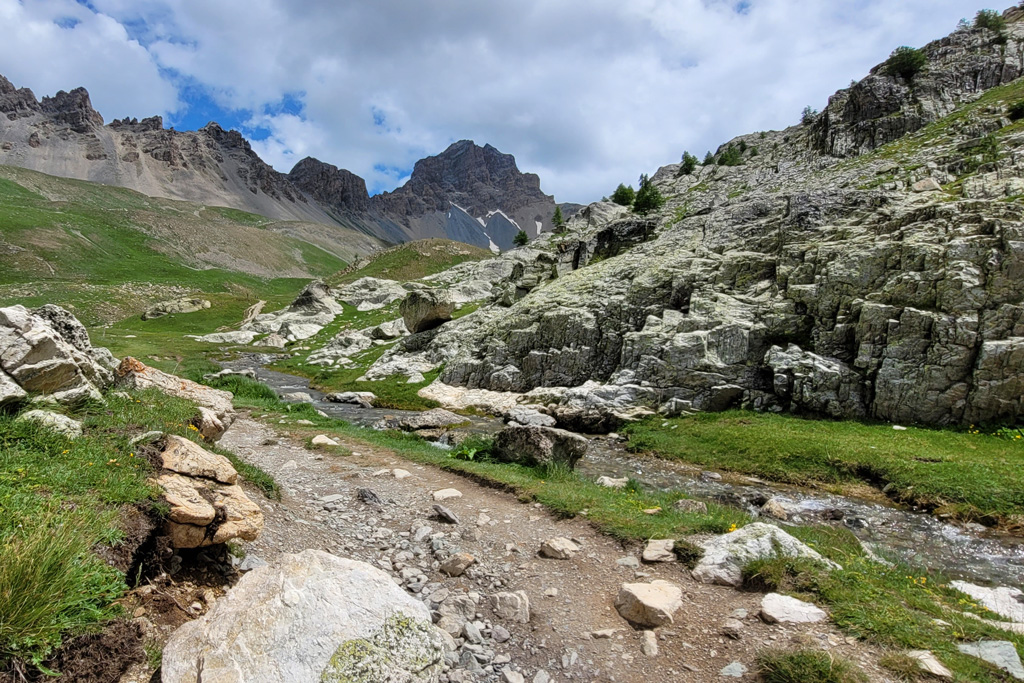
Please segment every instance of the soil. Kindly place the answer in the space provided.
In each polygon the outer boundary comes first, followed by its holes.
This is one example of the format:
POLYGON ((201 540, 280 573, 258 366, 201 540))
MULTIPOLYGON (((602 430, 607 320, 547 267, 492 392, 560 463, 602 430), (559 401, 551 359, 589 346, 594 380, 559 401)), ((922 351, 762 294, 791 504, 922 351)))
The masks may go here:
MULTIPOLYGON (((842 634, 830 624, 768 625, 757 618, 761 595, 696 583, 682 564, 666 563, 626 566, 616 560, 641 557, 640 544, 623 544, 596 531, 583 519, 558 519, 537 504, 520 501, 516 496, 434 468, 408 462, 393 452, 352 440, 340 440, 353 455, 342 456, 305 448, 299 436, 288 434, 286 425, 266 425, 242 415, 219 444, 273 475, 283 490, 282 501, 269 501, 252 486, 246 491, 263 509, 266 527, 258 540, 243 545, 250 562, 313 548, 364 561, 389 570, 401 541, 412 542, 415 529, 424 523, 458 542, 459 550, 472 554, 478 562, 459 578, 450 578, 433 569, 429 550, 408 563, 451 592, 475 592, 487 596, 499 591, 526 591, 532 614, 528 625, 503 621, 491 613, 485 598, 479 606, 481 620, 507 628, 512 639, 494 646, 498 655, 508 655, 512 668, 531 680, 538 671, 545 670, 553 681, 616 681, 626 683, 721 680, 719 671, 734 661, 750 670, 741 680, 756 681, 754 659, 763 648, 819 648, 855 661, 875 681, 891 680, 876 663, 883 652, 842 634), (684 604, 672 625, 655 629, 659 654, 651 657, 642 651, 644 632, 623 621, 612 605, 622 583, 646 581, 668 579, 684 589, 684 604), (583 549, 570 560, 543 559, 537 553, 542 541, 559 536, 574 539, 583 549), (463 496, 442 502, 461 519, 457 526, 442 523, 434 514, 432 491, 455 487, 463 496), (739 640, 721 634, 722 622, 737 615, 744 625, 739 640), (382 508, 362 501, 356 490, 368 487, 384 501, 382 508), (342 499, 326 507, 321 497, 341 493, 342 499), (396 467, 412 474, 400 480, 392 474, 396 467), (611 637, 593 637, 592 632, 613 629, 611 637)), ((177 624, 202 614, 232 583, 225 558, 187 557, 178 573, 138 589, 133 598, 142 610, 137 616, 152 641, 163 643, 177 624), (209 560, 214 575, 195 574, 209 560)), ((121 683, 143 683, 153 674, 152 669, 138 665, 121 683)))

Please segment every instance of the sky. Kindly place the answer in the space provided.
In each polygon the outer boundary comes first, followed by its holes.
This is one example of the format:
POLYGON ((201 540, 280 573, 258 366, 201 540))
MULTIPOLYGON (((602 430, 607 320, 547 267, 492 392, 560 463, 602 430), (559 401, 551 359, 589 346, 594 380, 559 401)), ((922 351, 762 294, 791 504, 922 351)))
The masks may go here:
POLYGON ((560 201, 587 203, 679 159, 685 149, 699 156, 737 135, 793 125, 806 105, 822 109, 832 93, 864 75, 899 45, 919 46, 952 32, 959 20, 989 6, 1001 10, 1011 4, 957 0, 431 0, 0 0, 0 72, 19 87, 30 87, 38 97, 84 85, 104 119, 162 115, 167 126, 193 131, 212 120, 243 132, 263 159, 284 173, 308 155, 364 176, 371 193, 394 189, 406 181, 416 160, 439 153, 456 140, 471 139, 514 155, 520 170, 540 174, 542 189, 560 201))

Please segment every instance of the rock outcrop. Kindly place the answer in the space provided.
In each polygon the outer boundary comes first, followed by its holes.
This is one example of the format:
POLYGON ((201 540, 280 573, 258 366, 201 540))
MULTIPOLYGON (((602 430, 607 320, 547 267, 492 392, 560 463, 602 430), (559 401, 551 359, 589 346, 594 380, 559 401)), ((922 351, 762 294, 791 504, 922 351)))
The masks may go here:
POLYGON ((1019 54, 1024 44, 1024 12, 1009 10, 1005 35, 968 27, 923 48, 930 62, 911 84, 879 67, 856 86, 838 94, 818 120, 786 129, 742 136, 719 148, 719 158, 731 149, 739 165, 710 162, 685 175, 676 164, 660 169, 651 181, 668 199, 665 209, 640 220, 602 202, 582 210, 557 237, 547 235, 486 264, 464 264, 429 279, 450 288, 461 282, 486 281, 494 292, 489 306, 446 324, 431 338, 405 340, 384 354, 366 374, 368 378, 441 369, 440 382, 447 386, 503 393, 541 407, 563 427, 607 432, 630 420, 655 413, 671 416, 733 407, 941 425, 1024 418, 1024 210, 1024 136, 1005 114, 1019 98, 1019 54))
POLYGON ((157 318, 172 314, 189 313, 211 308, 211 301, 193 297, 184 297, 176 299, 160 302, 147 309, 142 315, 142 320, 148 320, 157 318))
POLYGON ((226 683, 317 683, 361 680, 398 683, 408 681, 437 682, 443 666, 446 640, 432 625, 428 609, 395 584, 386 573, 365 563, 336 557, 320 551, 308 550, 296 555, 284 554, 271 564, 252 570, 205 615, 178 628, 163 650, 162 673, 164 683, 198 683, 205 680, 226 683))
POLYGON ((207 451, 190 440, 169 434, 165 439, 159 454, 154 460, 158 461, 161 468, 154 481, 163 491, 164 500, 170 507, 166 523, 171 545, 176 548, 192 548, 221 544, 234 539, 256 540, 263 526, 263 515, 258 506, 252 502, 237 483, 237 473, 226 457, 207 451))
POLYGON ((758 522, 747 525, 730 533, 714 537, 701 544, 705 553, 692 572, 695 579, 704 583, 725 585, 738 587, 743 583, 742 571, 744 566, 756 560, 783 557, 805 558, 816 561, 829 568, 838 568, 838 566, 781 529, 772 525, 758 522))
MULTIPOLYGON (((116 372, 116 385, 132 389, 141 390, 152 388, 157 389, 167 394, 192 401, 199 406, 208 409, 226 430, 234 420, 235 414, 232 401, 234 396, 230 392, 211 388, 186 379, 169 374, 148 366, 133 358, 127 356, 121 362, 116 372)), ((200 412, 197 419, 204 420, 204 415, 200 412)))
POLYGON ((560 465, 572 469, 585 454, 589 445, 587 438, 568 431, 549 427, 510 424, 496 434, 494 441, 493 455, 497 460, 528 465, 560 465))
POLYGON ((59 403, 73 405, 88 400, 102 401, 101 390, 110 385, 113 379, 110 366, 114 361, 108 350, 92 348, 84 328, 72 315, 63 309, 50 305, 31 311, 20 305, 0 309, 0 402, 13 402, 31 394, 47 397, 59 403))
POLYGON ((403 299, 400 306, 400 312, 406 328, 413 334, 433 329, 450 320, 454 311, 454 303, 448 291, 444 290, 414 290, 403 299))

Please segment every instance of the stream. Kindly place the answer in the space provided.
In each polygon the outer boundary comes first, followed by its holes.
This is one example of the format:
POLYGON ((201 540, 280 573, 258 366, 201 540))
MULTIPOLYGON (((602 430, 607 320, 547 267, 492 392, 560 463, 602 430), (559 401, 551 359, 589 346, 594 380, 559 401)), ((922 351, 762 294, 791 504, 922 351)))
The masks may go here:
MULTIPOLYGON (((764 501, 772 497, 784 507, 789 517, 787 523, 797 525, 826 524, 846 527, 871 551, 882 557, 941 572, 951 578, 977 583, 1021 587, 1024 582, 1024 538, 992 531, 980 525, 951 523, 926 513, 909 511, 883 500, 877 501, 839 495, 730 474, 720 476, 683 463, 628 453, 623 442, 613 437, 593 436, 588 454, 576 465, 579 472, 592 479, 602 476, 633 478, 648 487, 664 491, 675 490, 692 497, 712 500, 740 507, 753 514, 764 501)), ((267 359, 250 357, 224 365, 236 370, 253 369, 260 380, 280 393, 303 392, 311 395, 317 408, 330 416, 367 427, 384 416, 397 416, 404 412, 327 402, 323 393, 310 388, 307 379, 266 369, 262 365, 267 359)), ((501 419, 470 416, 469 431, 485 434, 495 433, 503 427, 501 419)))

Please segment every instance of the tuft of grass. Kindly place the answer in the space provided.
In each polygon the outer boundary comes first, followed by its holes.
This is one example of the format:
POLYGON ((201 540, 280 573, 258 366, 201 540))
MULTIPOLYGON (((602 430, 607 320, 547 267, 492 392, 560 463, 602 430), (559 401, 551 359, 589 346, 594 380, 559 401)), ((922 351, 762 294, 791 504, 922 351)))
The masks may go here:
POLYGON ((758 654, 757 667, 763 683, 855 683, 860 683, 867 680, 866 676, 853 664, 828 652, 807 650, 789 651, 768 650, 758 654))
POLYGON ((918 680, 922 676, 922 672, 918 662, 914 659, 904 653, 893 652, 882 656, 879 660, 879 664, 890 672, 900 681, 913 682, 918 680))
POLYGON ((794 416, 733 411, 668 420, 654 419, 625 427, 632 451, 650 451, 665 457, 799 485, 869 485, 881 488, 892 498, 928 509, 939 509, 965 519, 994 523, 1024 512, 1024 440, 1001 438, 975 430, 959 431, 910 427, 905 431, 892 430, 892 425, 806 419, 794 416))

